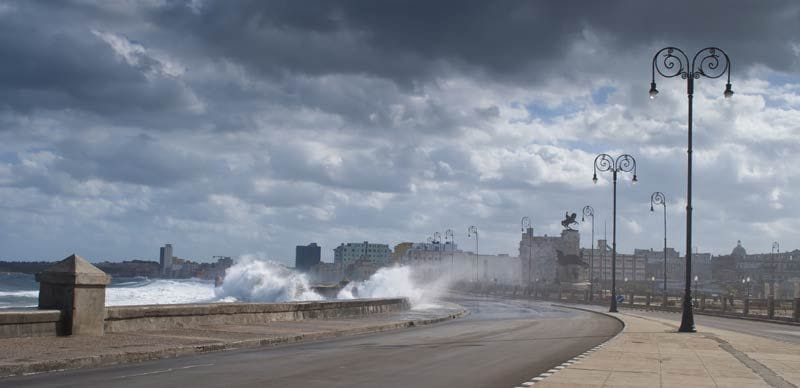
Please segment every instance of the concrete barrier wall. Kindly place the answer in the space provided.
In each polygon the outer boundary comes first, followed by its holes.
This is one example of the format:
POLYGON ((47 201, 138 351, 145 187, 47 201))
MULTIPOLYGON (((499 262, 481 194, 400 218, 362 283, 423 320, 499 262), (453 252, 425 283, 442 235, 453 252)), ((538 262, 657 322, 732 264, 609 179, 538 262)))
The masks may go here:
POLYGON ((316 319, 356 317, 372 314, 407 310, 410 306, 406 298, 396 298, 392 299, 365 299, 341 301, 324 301, 277 303, 222 303, 200 304, 130 306, 106 307, 105 333, 157 330, 198 327, 206 325, 231 324, 256 324, 274 321, 294 321, 308 319, 316 319))
POLYGON ((18 310, 16 311, 0 311, 0 338, 32 337, 37 336, 55 336, 61 334, 62 314, 60 310, 18 310))

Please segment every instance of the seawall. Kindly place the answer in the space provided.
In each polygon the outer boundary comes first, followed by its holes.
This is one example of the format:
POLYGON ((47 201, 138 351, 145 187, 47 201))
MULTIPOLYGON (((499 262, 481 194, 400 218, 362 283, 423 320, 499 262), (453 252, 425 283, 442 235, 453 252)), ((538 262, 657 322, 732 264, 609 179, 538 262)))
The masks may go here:
MULTIPOLYGON (((408 310, 411 306, 406 298, 388 298, 386 299, 367 299, 273 303, 224 303, 161 305, 122 306, 105 308, 104 329, 105 333, 163 330, 198 327, 205 325, 240 324, 254 324, 278 321, 295 321, 312 319, 355 318, 372 314, 387 313, 408 310)), ((59 335, 64 317, 58 310, 19 310, 0 312, 0 338, 5 338, 59 335)))

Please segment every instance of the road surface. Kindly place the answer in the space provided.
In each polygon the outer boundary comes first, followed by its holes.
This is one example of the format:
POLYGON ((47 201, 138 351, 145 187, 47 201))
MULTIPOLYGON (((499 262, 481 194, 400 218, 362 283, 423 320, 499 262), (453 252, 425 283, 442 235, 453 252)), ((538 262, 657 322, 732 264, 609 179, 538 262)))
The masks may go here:
POLYGON ((110 367, 59 372, 0 379, 0 386, 27 387, 91 387, 95 386, 132 387, 371 387, 514 387, 612 337, 621 330, 621 324, 614 319, 597 314, 563 308, 550 307, 549 303, 460 297, 456 302, 470 308, 471 314, 464 318, 439 324, 396 331, 274 347, 211 353, 201 355, 110 367))

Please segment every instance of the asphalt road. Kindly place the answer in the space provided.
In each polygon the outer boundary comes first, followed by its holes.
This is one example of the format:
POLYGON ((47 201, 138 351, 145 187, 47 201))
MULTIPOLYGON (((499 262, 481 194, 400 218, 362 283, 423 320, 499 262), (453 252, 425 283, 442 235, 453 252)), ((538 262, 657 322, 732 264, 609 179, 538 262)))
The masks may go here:
POLYGON ((0 386, 19 387, 221 387, 449 387, 514 387, 612 337, 622 328, 618 321, 597 314, 550 306, 546 303, 482 299, 478 300, 461 299, 454 301, 470 308, 471 314, 464 318, 439 324, 396 331, 267 348, 211 353, 202 355, 103 368, 77 370, 1 379, 0 386))
MULTIPOLYGON (((773 323, 738 319, 711 316, 699 314, 694 314, 695 325, 701 330, 703 326, 743 333, 796 344, 800 344, 800 327, 791 325, 773 323)), ((672 320, 676 325, 680 326, 681 314, 679 313, 658 311, 645 311, 634 309, 627 309, 623 308, 620 310, 645 317, 653 317, 672 320)))

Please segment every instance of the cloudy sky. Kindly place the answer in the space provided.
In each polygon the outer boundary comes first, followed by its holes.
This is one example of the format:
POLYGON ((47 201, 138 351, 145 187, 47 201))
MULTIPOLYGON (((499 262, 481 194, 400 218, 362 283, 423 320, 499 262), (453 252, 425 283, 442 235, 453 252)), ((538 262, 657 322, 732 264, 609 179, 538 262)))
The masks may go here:
MULTIPOLYGON (((344 241, 422 241, 436 231, 452 228, 461 247, 475 247, 466 235, 468 225, 479 226, 481 252, 516 254, 521 216, 531 216, 537 234, 557 234, 565 211, 576 212, 589 203, 596 209, 596 235, 602 235, 606 220, 610 239, 612 186, 606 173, 595 186, 591 180, 595 155, 631 153, 637 160, 639 184, 630 185, 630 175, 622 176, 618 189, 618 244, 620 251, 661 246, 662 213, 649 213, 650 193, 661 190, 667 195, 670 245, 685 252, 686 146, 686 83, 678 78, 656 80, 661 93, 656 100, 647 99, 653 54, 671 44, 692 54, 708 45, 722 48, 731 57, 734 99, 723 100, 724 79, 699 79, 695 96, 694 244, 701 252, 728 253, 740 238, 750 252, 768 252, 774 239, 785 249, 800 248, 800 168, 800 4, 794 1, 708 1, 700 2, 584 1, 533 2, 431 1, 10 1, 0 0, 0 259, 59 259, 74 251, 91 259, 157 258, 159 245, 171 241, 178 256, 193 258, 254 253, 290 263, 297 243, 320 242, 325 260, 332 260, 332 248, 344 241)), ((581 225, 583 246, 589 245, 591 225, 581 225)))

